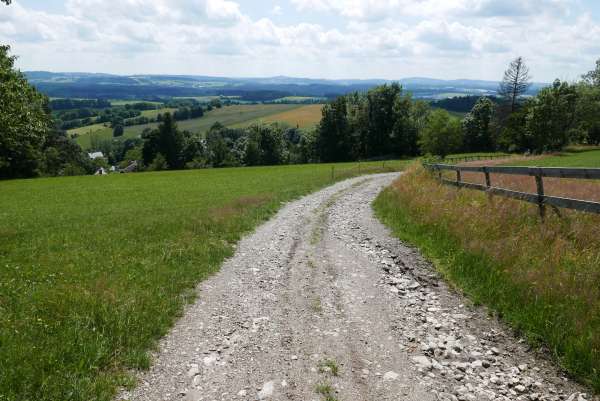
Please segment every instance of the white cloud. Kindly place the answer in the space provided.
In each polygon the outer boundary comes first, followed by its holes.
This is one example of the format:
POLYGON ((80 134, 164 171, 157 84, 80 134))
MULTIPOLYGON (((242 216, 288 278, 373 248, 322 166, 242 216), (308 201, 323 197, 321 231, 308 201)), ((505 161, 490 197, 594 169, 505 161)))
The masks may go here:
POLYGON ((579 12, 568 0, 445 0, 289 0, 291 5, 301 11, 291 20, 279 3, 274 8, 266 7, 264 16, 251 18, 239 3, 229 0, 121 0, 117 2, 102 0, 67 0, 63 14, 31 10, 16 3, 2 9, 0 16, 0 42, 13 44, 23 69, 84 70, 123 73, 143 72, 236 75, 310 75, 318 77, 375 77, 398 78, 409 75, 426 75, 441 77, 493 78, 500 75, 509 59, 519 54, 527 57, 537 78, 550 80, 555 76, 577 76, 590 67, 600 51, 600 24, 588 14, 579 12), (311 21, 302 17, 322 13, 327 17, 311 21), (271 15, 278 16, 275 23, 271 15))
POLYGON ((279 16, 283 14, 283 10, 281 6, 280 5, 276 5, 272 8, 271 13, 272 15, 279 16))

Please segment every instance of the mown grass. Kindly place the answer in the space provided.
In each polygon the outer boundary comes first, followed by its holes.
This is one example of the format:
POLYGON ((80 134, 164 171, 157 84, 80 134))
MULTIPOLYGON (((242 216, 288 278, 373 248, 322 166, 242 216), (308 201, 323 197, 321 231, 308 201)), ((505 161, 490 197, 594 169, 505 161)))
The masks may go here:
MULTIPOLYGON (((331 165, 314 165, 201 170, 120 175, 53 178, 0 181, 0 401, 72 401, 110 400, 119 385, 132 383, 126 369, 146 368, 149 364, 147 353, 167 331, 186 303, 193 299, 195 284, 218 270, 222 261, 233 253, 233 244, 245 233, 270 216, 285 202, 342 178, 358 174, 357 164, 337 164, 332 181, 331 165)), ((363 164, 361 173, 381 171, 381 163, 363 164)), ((387 162, 386 169, 401 169, 406 162, 387 162)))
POLYGON ((550 212, 545 222, 540 221, 536 206, 510 199, 496 198, 490 200, 480 191, 461 190, 441 185, 419 166, 413 164, 404 175, 378 197, 374 205, 377 215, 401 239, 418 246, 452 284, 466 293, 477 303, 484 303, 536 345, 547 347, 565 369, 600 392, 600 303, 600 216, 562 210, 562 218, 550 212))

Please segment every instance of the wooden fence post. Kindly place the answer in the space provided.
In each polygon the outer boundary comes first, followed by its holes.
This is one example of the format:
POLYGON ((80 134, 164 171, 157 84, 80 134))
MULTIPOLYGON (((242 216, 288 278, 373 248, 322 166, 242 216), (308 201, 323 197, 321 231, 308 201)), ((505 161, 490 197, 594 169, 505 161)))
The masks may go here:
POLYGON ((458 183, 457 187, 460 188, 461 178, 461 173, 460 169, 457 169, 456 171, 457 181, 457 185, 458 183))
POLYGON ((487 167, 482 168, 484 169, 485 178, 486 186, 489 189, 491 186, 491 180, 489 171, 487 167))
POLYGON ((334 166, 332 166, 331 169, 331 180, 334 180, 334 166))
POLYGON ((541 170, 536 173, 535 178, 536 182, 538 199, 539 211, 541 219, 544 220, 546 213, 546 208, 544 202, 544 190, 542 174, 541 170))

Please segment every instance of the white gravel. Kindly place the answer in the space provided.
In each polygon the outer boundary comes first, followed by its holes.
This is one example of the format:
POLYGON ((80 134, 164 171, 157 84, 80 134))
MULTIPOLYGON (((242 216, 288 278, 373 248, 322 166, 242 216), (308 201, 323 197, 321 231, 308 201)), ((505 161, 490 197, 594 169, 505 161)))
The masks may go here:
POLYGON ((383 187, 390 184, 397 174, 384 174, 344 181, 287 205, 273 218, 239 243, 234 257, 226 261, 219 273, 198 286, 198 299, 161 342, 151 370, 140 374, 138 388, 120 394, 118 400, 186 400, 190 401, 235 400, 325 400, 324 395, 317 392, 317 385, 327 385, 331 396, 340 401, 433 400, 589 400, 584 390, 569 380, 541 355, 529 351, 525 343, 479 308, 472 307, 464 298, 448 289, 417 251, 392 238, 387 229, 374 218, 370 204, 383 187))

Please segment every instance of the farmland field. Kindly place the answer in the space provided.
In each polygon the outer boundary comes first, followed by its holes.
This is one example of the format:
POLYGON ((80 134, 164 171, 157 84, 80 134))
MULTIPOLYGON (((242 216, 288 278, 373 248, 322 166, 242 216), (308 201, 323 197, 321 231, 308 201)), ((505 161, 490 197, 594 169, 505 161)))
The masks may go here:
MULTIPOLYGON (((317 115, 315 105, 289 104, 258 104, 256 105, 235 105, 217 108, 205 113, 203 117, 176 122, 180 129, 196 133, 204 133, 216 122, 229 126, 243 127, 264 119, 269 122, 276 121, 273 117, 281 114, 281 118, 287 120, 282 122, 295 125, 297 123, 310 126, 317 115), (291 112, 298 109, 299 114, 287 114, 284 112, 291 112)), ((112 139, 112 129, 101 124, 96 124, 91 126, 83 127, 67 131, 71 135, 78 133, 77 141, 85 150, 90 148, 93 137, 100 139, 112 139)), ((157 128, 158 123, 143 124, 125 127, 122 139, 138 137, 147 128, 157 128)), ((152 116, 167 109, 160 110, 149 110, 146 116, 152 116)))
POLYGON ((313 105, 308 105, 295 108, 275 114, 268 115, 268 116, 240 124, 237 126, 246 126, 255 123, 280 123, 287 126, 302 128, 311 128, 318 124, 322 116, 322 104, 315 104, 313 105))
MULTIPOLYGON (((168 329, 185 304, 193 298, 195 284, 218 270, 222 260, 233 253, 233 244, 245 233, 270 216, 285 202, 331 183, 332 164, 226 169, 212 169, 114 175, 102 177, 86 176, 0 182, 0 298, 0 399, 13 401, 86 400, 111 400, 118 385, 132 384, 126 369, 148 367, 147 352, 168 329)), ((357 164, 336 164, 334 168, 335 180, 358 174, 357 164)), ((362 173, 383 171, 382 162, 362 163, 362 173)), ((406 162, 386 162, 385 169, 402 169, 406 162)))
MULTIPOLYGON (((182 130, 186 130, 196 133, 205 133, 214 123, 218 122, 226 126, 242 126, 247 125, 254 121, 276 114, 304 107, 303 105, 291 104, 261 104, 257 105, 235 105, 213 109, 200 118, 186 120, 177 122, 178 127, 182 130)), ((148 124, 125 127, 125 135, 130 137, 139 135, 147 127, 153 128, 157 126, 157 122, 148 124)))

